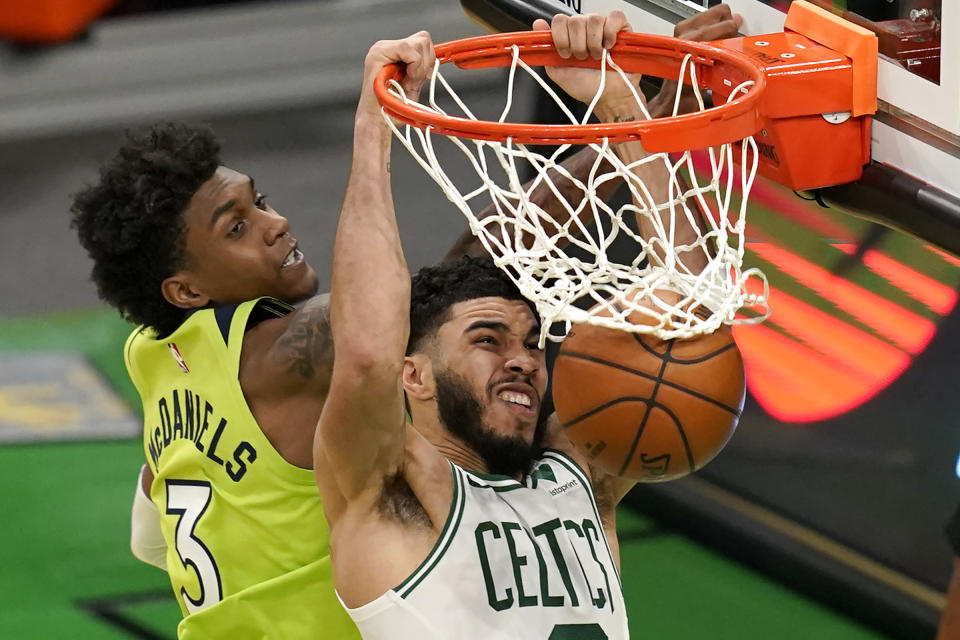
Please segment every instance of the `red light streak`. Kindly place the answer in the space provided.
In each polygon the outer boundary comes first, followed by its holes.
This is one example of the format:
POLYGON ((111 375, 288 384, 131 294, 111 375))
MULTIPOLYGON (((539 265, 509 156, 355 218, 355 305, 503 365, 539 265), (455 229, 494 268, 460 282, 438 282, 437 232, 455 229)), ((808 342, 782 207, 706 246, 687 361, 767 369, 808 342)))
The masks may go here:
POLYGON ((935 333, 936 324, 830 272, 819 266, 769 242, 748 243, 748 247, 758 255, 776 265, 780 270, 794 278, 864 324, 872 328, 881 336, 913 354, 920 353, 935 333))

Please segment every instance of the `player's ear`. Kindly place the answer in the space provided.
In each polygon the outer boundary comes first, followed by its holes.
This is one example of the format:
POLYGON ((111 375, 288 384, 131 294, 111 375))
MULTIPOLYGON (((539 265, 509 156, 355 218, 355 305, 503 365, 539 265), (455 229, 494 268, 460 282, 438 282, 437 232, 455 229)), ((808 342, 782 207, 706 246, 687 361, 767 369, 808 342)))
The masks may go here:
POLYGON ((179 308, 186 309, 202 308, 210 302, 210 298, 195 286, 189 273, 180 271, 165 279, 161 284, 161 291, 166 301, 179 308))
POLYGON ((402 384, 408 397, 422 401, 434 398, 436 387, 432 364, 429 357, 422 353, 416 353, 410 356, 405 357, 402 378, 402 384))

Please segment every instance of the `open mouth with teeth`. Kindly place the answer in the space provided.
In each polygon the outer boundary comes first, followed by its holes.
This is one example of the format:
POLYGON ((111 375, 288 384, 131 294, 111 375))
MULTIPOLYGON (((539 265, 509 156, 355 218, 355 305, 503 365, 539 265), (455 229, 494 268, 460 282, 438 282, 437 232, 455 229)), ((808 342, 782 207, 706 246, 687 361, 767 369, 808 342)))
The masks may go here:
POLYGON ((289 253, 281 265, 281 269, 287 268, 296 264, 300 263, 303 259, 303 255, 297 247, 295 246, 289 253))
POLYGON ((526 413, 533 411, 533 401, 530 395, 525 393, 512 390, 503 390, 497 396, 499 399, 520 410, 526 413))

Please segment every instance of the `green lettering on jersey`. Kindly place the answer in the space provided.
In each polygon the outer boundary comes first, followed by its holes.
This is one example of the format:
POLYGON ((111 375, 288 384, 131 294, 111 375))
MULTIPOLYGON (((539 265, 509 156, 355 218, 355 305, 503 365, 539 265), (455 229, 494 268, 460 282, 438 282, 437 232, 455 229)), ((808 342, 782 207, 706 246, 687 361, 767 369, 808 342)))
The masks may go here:
MULTIPOLYGON (((601 570, 607 589, 607 593, 611 593, 609 583, 609 578, 606 569, 597 556, 595 548, 594 541, 600 542, 600 534, 594 522, 588 518, 583 521, 582 527, 589 546, 592 557, 601 570)), ((602 589, 598 589, 597 597, 593 597, 593 602, 598 608, 602 608, 608 601, 602 589)), ((613 602, 610 598, 611 611, 613 611, 613 602)))
POLYGON ((551 594, 549 584, 547 567, 542 553, 533 536, 529 536, 532 543, 536 554, 539 568, 541 594, 541 600, 542 606, 549 607, 557 607, 564 606, 565 602, 563 596, 556 596, 551 594))
MULTIPOLYGON (((585 581, 593 603, 596 607, 602 609, 607 602, 602 589, 598 589, 595 596, 588 576, 576 547, 573 548, 579 565, 585 581)), ((586 540, 586 536, 581 528, 576 522, 566 519, 563 523, 565 528, 573 533, 581 539, 586 540)))
MULTIPOLYGON (((533 531, 536 536, 544 536, 551 551, 565 587, 570 598, 572 606, 579 606, 579 601, 571 579, 566 561, 562 552, 555 531, 562 526, 560 519, 554 518, 554 519, 534 527, 533 531)), ((544 570, 541 573, 541 584, 546 585, 546 574, 544 570)), ((559 597, 561 604, 563 599, 559 597)))
POLYGON ((516 544, 513 536, 513 532, 523 530, 519 523, 507 521, 502 523, 504 534, 506 538, 518 595, 518 605, 521 607, 536 606, 538 602, 536 596, 529 596, 525 594, 522 579, 522 567, 527 564, 527 556, 522 556, 517 554, 516 544))
POLYGON ((497 597, 488 555, 483 535, 487 531, 491 532, 493 540, 502 537, 496 524, 490 521, 485 521, 478 524, 475 530, 475 536, 481 568, 488 597, 488 602, 494 610, 501 611, 510 608, 513 604, 512 589, 505 588, 505 596, 502 600, 497 597))
POLYGON ((587 623, 585 624, 559 624, 554 627, 547 640, 606 640, 609 638, 598 623, 587 623))

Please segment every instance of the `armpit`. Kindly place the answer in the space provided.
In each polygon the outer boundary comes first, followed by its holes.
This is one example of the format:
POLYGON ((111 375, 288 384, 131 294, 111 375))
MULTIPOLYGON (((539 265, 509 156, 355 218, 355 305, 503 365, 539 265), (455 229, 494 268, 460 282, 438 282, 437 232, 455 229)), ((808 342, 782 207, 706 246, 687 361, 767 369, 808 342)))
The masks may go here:
POLYGON ((415 495, 400 471, 385 478, 378 505, 378 509, 382 515, 406 524, 414 524, 432 528, 433 524, 429 516, 415 495))

